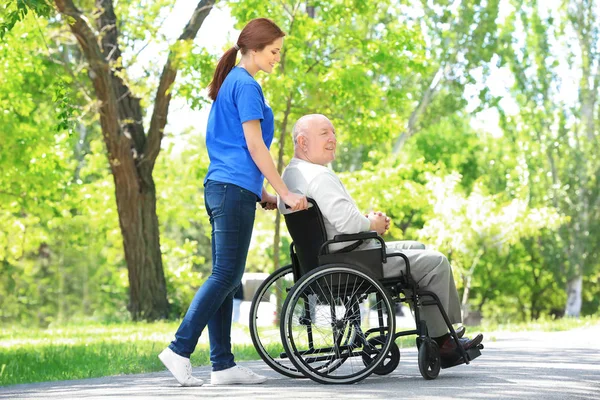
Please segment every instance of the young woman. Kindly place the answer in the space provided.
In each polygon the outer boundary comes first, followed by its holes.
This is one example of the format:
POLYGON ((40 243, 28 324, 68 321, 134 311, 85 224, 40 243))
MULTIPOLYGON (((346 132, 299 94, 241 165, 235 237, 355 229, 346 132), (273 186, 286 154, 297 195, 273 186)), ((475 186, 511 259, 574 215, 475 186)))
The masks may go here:
POLYGON ((210 344, 210 357, 212 365, 211 385, 263 383, 267 378, 235 364, 231 348, 231 330, 233 297, 243 274, 253 227, 257 200, 267 204, 265 208, 276 209, 277 197, 267 193, 263 186, 265 177, 281 198, 293 210, 307 209, 307 201, 305 197, 289 191, 279 175, 268 150, 274 135, 274 119, 272 110, 265 101, 261 87, 253 77, 260 71, 270 73, 279 61, 285 33, 269 19, 259 18, 249 22, 242 31, 236 44, 223 55, 219 62, 209 89, 209 97, 214 100, 209 117, 206 135, 210 164, 204 183, 206 209, 212 226, 212 273, 196 294, 172 342, 159 356, 161 360, 182 386, 201 386, 203 381, 192 376, 189 359, 204 328, 208 325, 210 344), (234 67, 238 51, 243 55, 238 65, 234 67))

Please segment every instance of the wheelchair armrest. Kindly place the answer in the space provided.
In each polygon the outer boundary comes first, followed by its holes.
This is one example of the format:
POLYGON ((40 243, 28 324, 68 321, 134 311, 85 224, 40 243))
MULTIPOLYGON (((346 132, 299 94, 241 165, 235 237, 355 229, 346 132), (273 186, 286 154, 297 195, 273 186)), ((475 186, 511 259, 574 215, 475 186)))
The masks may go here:
POLYGON ((378 235, 376 231, 366 231, 353 234, 342 234, 334 236, 334 239, 328 240, 322 244, 320 249, 319 254, 326 254, 328 251, 328 246, 333 243, 337 243, 349 241, 354 241, 372 239, 379 241, 381 245, 382 262, 387 262, 386 248, 384 240, 378 235))
POLYGON ((338 242, 352 241, 357 240, 374 239, 378 236, 376 231, 364 231, 366 232, 361 232, 354 234, 341 234, 334 236, 333 241, 338 242))

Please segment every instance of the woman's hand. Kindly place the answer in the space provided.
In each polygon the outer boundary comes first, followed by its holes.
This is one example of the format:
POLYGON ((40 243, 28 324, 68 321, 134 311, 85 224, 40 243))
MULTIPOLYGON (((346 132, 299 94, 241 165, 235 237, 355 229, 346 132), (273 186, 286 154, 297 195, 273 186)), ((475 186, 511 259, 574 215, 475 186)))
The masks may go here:
POLYGON ((308 208, 308 202, 305 196, 297 194, 292 192, 288 192, 288 194, 281 197, 285 204, 289 206, 292 211, 304 210, 308 208))
POLYGON ((277 208, 277 197, 265 191, 263 191, 262 195, 261 204, 262 208, 266 210, 273 210, 277 208))

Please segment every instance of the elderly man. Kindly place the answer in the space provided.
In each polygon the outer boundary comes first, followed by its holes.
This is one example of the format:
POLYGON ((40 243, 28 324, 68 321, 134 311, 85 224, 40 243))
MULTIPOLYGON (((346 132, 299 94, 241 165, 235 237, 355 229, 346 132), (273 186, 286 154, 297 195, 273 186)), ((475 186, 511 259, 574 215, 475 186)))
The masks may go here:
MULTIPOLYGON (((372 230, 382 235, 389 229, 390 219, 381 212, 371 212, 365 216, 361 213, 337 176, 327 165, 335 159, 336 143, 335 129, 329 119, 319 114, 302 116, 293 127, 294 157, 284 171, 282 178, 290 190, 314 199, 322 212, 327 233, 329 239, 339 234, 349 234, 372 230)), ((425 246, 417 242, 386 242, 386 252, 391 253, 401 250, 408 258, 411 266, 411 274, 421 289, 436 293, 452 324, 461 322, 460 304, 450 265, 446 257, 437 251, 425 250, 425 246)), ((454 340, 448 332, 447 326, 441 314, 436 306, 427 306, 422 309, 422 317, 426 322, 430 336, 439 344, 441 357, 448 359, 456 356, 454 340)), ((384 267, 384 277, 398 276, 405 267, 402 257, 390 257, 384 267)), ((480 344, 483 338, 482 334, 478 334, 474 339, 461 338, 460 343, 466 351, 480 344)), ((358 245, 356 249, 360 250, 377 244, 370 242, 366 242, 358 245)), ((281 202, 278 207, 282 213, 290 213, 281 202)), ((330 248, 335 250, 348 246, 346 242, 330 248)), ((462 336, 464 327, 456 331, 462 336)))

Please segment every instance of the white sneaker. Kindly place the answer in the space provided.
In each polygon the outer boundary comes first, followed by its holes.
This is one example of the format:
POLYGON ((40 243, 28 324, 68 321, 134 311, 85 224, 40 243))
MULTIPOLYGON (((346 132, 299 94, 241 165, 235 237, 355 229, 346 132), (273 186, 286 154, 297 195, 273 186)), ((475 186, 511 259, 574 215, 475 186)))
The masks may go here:
POLYGON ((237 365, 225 370, 211 372, 211 385, 249 384, 259 384, 263 383, 268 379, 265 376, 259 375, 244 367, 237 365))
POLYGON ((175 353, 168 347, 160 353, 158 357, 180 384, 182 386, 202 386, 204 382, 203 381, 192 376, 192 367, 189 359, 181 356, 175 353))

